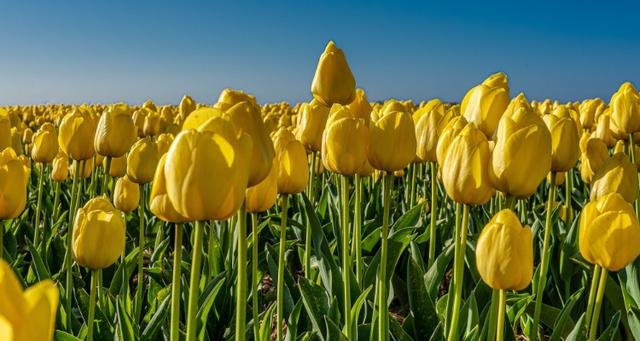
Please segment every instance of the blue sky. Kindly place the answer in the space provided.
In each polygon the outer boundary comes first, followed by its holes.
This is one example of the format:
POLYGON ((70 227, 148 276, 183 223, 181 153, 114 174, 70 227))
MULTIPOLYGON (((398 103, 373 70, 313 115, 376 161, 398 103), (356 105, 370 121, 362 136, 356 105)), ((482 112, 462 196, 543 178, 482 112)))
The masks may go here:
POLYGON ((599 96, 607 100, 624 80, 640 86, 640 5, 631 1, 608 4, 603 1, 523 1, 488 2, 484 1, 427 2, 397 1, 286 1, 268 2, 106 1, 0 1, 0 105, 55 102, 79 103, 124 101, 138 104, 149 98, 161 104, 177 103, 183 94, 191 94, 197 101, 213 103, 223 88, 234 87, 255 94, 261 103, 285 100, 293 102, 310 99, 310 87, 317 60, 328 40, 333 39, 345 52, 359 86, 365 89, 372 100, 395 98, 422 100, 437 97, 450 101, 460 101, 466 91, 492 72, 503 71, 509 75, 513 95, 523 90, 530 99, 556 98, 565 101, 599 96))

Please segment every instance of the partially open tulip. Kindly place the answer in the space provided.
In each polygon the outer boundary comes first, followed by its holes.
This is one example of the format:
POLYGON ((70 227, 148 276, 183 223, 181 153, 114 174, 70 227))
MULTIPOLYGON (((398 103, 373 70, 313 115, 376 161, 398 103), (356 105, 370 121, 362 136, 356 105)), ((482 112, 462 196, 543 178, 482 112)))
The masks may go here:
POLYGON ((295 133, 297 139, 310 151, 320 151, 322 142, 322 138, 330 111, 330 108, 315 100, 314 100, 309 103, 303 104, 298 115, 298 121, 295 133))
POLYGON ((274 145, 276 152, 276 157, 278 165, 278 192, 285 194, 295 194, 304 191, 307 185, 309 178, 309 171, 306 153, 302 144, 296 140, 293 134, 284 128, 280 128, 273 136, 274 145))
POLYGON ((311 92, 316 99, 329 108, 332 104, 337 103, 345 105, 353 101, 355 94, 355 79, 350 69, 343 51, 337 48, 332 40, 327 45, 324 52, 320 57, 313 80, 311 88, 311 92))
POLYGON ((118 179, 114 189, 113 200, 115 207, 125 213, 133 212, 138 207, 140 199, 140 185, 132 181, 126 175, 118 179))
POLYGON ((490 76, 479 85, 471 89, 465 96, 461 104, 461 112, 468 121, 474 124, 483 131, 487 137, 491 137, 496 129, 499 121, 509 102, 509 89, 507 76, 504 73, 500 72, 490 76))
POLYGON ((0 220, 17 218, 22 213, 25 207, 27 195, 27 187, 30 171, 18 157, 12 148, 5 148, 0 154, 0 220))
POLYGON ((73 160, 87 160, 93 158, 95 153, 94 144, 94 139, 96 131, 96 123, 88 113, 76 109, 64 117, 60 125, 58 139, 60 148, 73 160))
POLYGON ((488 170, 491 159, 491 154, 486 136, 477 128, 472 124, 468 124, 452 141, 446 153, 442 167, 442 180, 447 193, 455 202, 467 204, 484 204, 490 199, 495 190, 491 186, 489 180, 488 170))
POLYGON ((372 108, 363 89, 356 89, 355 96, 354 100, 349 104, 347 106, 351 114, 355 117, 364 119, 368 126, 371 116, 372 108))
POLYGON ((120 157, 126 154, 136 140, 137 136, 137 132, 131 114, 129 106, 125 104, 121 103, 112 106, 106 111, 102 115, 99 120, 94 141, 94 146, 97 153, 103 156, 115 158, 120 157))
POLYGON ((59 148, 56 130, 52 123, 45 123, 36 133, 33 138, 33 143, 31 149, 31 157, 36 162, 50 164, 58 153, 59 148))
POLYGON ((417 146, 414 123, 411 116, 408 112, 394 111, 381 117, 370 125, 370 130, 367 154, 369 162, 373 168, 390 172, 402 169, 414 160, 417 146))
POLYGON ((596 119, 596 114, 598 109, 601 105, 605 105, 603 101, 599 98, 595 98, 597 99, 592 99, 584 101, 579 107, 580 121, 583 128, 587 129, 591 129, 595 125, 596 119))
POLYGON ((583 151, 581 154, 580 170, 582 179, 587 184, 592 182, 594 176, 602 167, 607 159, 609 158, 609 154, 607 146, 600 138, 588 137, 585 141, 583 151))
POLYGON ((56 313, 58 309, 59 297, 59 291, 55 283, 50 280, 44 280, 24 290, 20 282, 9 264, 0 258, 0 306, 0 340, 13 341, 46 340, 52 340, 55 329, 56 313))
POLYGON ((522 290, 529 286, 533 272, 533 243, 531 229, 527 226, 523 227, 515 213, 509 209, 502 209, 485 226, 479 236, 476 246, 476 264, 479 273, 484 282, 492 288, 504 290, 522 290))
POLYGON ((72 242, 72 249, 74 258, 79 265, 91 269, 102 269, 111 266, 121 255, 125 245, 125 236, 126 226, 124 218, 121 212, 115 208, 107 198, 103 197, 97 197, 87 202, 83 207, 78 210, 73 227, 72 242))
POLYGON ((628 135, 638 131, 640 131, 640 95, 630 82, 622 85, 616 93, 612 96, 610 104, 611 110, 611 119, 613 122, 623 134, 628 135))
POLYGON ((536 113, 522 106, 511 115, 505 115, 501 119, 496 133, 491 165, 489 174, 494 187, 507 194, 522 198, 527 197, 534 193, 540 183, 547 175, 551 168, 551 135, 544 122, 536 113))
POLYGON ((635 165, 631 163, 626 155, 621 153, 617 153, 606 160, 594 175, 591 187, 591 200, 594 201, 603 196, 610 193, 620 193, 624 199, 631 203, 637 198, 638 192, 638 184, 637 169, 635 165))
POLYGON ((554 114, 558 109, 553 114, 545 115, 543 119, 551 134, 551 138, 552 142, 551 147, 552 154, 551 170, 557 172, 565 172, 571 169, 576 163, 580 155, 579 142, 579 135, 574 121, 569 117, 554 114))
POLYGON ((640 253, 640 226, 633 208, 619 193, 609 193, 585 205, 581 214, 579 232, 579 249, 582 256, 591 263, 599 265, 609 271, 617 271, 625 267, 634 261, 640 253))
POLYGON ((166 179, 164 169, 165 167, 167 154, 163 154, 160 160, 155 174, 149 200, 149 209, 153 214, 164 221, 168 222, 179 223, 186 222, 189 220, 178 213, 168 197, 166 190, 166 179))
POLYGON ((332 113, 327 122, 327 126, 324 132, 322 140, 322 160, 325 167, 333 172, 344 175, 353 175, 357 173, 359 169, 363 168, 367 159, 366 151, 368 139, 368 130, 365 119, 354 118, 347 107, 335 103, 332 109, 332 113))
POLYGON ((144 184, 152 181, 156 170, 157 165, 161 156, 156 145, 150 137, 149 137, 136 141, 127 157, 127 174, 131 180, 139 184, 144 184))
POLYGON ((271 208, 276 202, 278 191, 278 175, 279 171, 277 162, 273 162, 269 175, 260 183, 254 186, 247 188, 246 193, 246 211, 252 213, 263 212, 271 208))
POLYGON ((69 172, 69 162, 68 158, 64 152, 59 151, 52 163, 51 178, 53 181, 60 182, 64 182, 68 178, 69 172))

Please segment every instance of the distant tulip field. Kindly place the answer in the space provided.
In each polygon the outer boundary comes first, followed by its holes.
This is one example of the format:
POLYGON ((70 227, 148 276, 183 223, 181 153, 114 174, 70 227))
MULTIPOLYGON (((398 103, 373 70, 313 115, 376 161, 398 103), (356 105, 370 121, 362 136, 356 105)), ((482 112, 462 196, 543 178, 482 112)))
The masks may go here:
POLYGON ((439 99, 370 101, 357 84, 343 51, 330 41, 318 61, 308 102, 261 104, 257 98, 241 90, 224 89, 214 103, 198 103, 186 95, 178 105, 134 104, 56 104, 0 107, 0 340, 278 340, 403 340, 640 340, 640 202, 638 198, 640 159, 640 95, 631 83, 622 84, 607 101, 599 98, 563 103, 549 98, 538 102, 510 92, 508 76, 501 72, 489 76, 460 97, 459 103, 446 103, 439 99))

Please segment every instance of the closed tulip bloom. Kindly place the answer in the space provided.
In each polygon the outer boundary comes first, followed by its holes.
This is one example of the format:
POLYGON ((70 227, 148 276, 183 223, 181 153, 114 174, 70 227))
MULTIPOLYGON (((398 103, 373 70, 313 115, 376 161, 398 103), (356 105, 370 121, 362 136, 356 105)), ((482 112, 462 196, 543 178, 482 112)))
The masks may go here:
POLYGON ((125 213, 133 212, 138 206, 140 199, 140 192, 139 185, 131 180, 126 175, 118 179, 114 189, 113 200, 115 207, 125 213))
POLYGON ((55 329, 55 323, 59 300, 59 291, 55 283, 50 280, 44 280, 24 290, 20 282, 9 264, 0 258, 0 306, 0 340, 12 341, 52 340, 55 329))
POLYGON ((579 137, 577 129, 573 120, 567 117, 560 117, 552 114, 542 117, 551 134, 552 157, 551 170, 557 172, 564 172, 570 170, 576 163, 580 156, 579 141, 579 137))
POLYGON ((91 200, 78 210, 73 227, 72 242, 72 249, 74 258, 79 265, 91 269, 102 269, 111 266, 121 255, 125 245, 125 240, 126 224, 122 213, 111 204, 109 200, 104 197, 98 197, 91 200))
POLYGON ((32 129, 28 128, 25 128, 22 134, 22 143, 26 145, 31 144, 33 139, 33 133, 32 129))
POLYGON ((347 107, 334 103, 334 107, 340 106, 332 114, 327 122, 327 126, 324 132, 322 140, 322 162, 326 168, 335 173, 346 175, 354 175, 363 167, 367 159, 366 151, 368 136, 368 128, 364 119, 354 118, 347 107))
POLYGON ((495 190, 491 186, 489 180, 488 170, 491 159, 491 154, 486 136, 477 128, 473 124, 468 124, 452 141, 447 151, 442 168, 442 180, 447 193, 455 202, 467 204, 484 204, 490 199, 495 190))
POLYGON ((87 160, 92 158, 95 154, 94 143, 94 139, 97 127, 92 117, 87 113, 77 110, 75 110, 63 117, 60 125, 58 139, 60 148, 73 160, 87 160))
POLYGON ((152 213, 159 218, 167 222, 180 223, 189 221, 179 213, 178 213, 169 199, 166 190, 166 179, 164 171, 164 166, 165 168, 167 154, 163 154, 159 162, 154 178, 149 200, 149 208, 152 213))
POLYGON ((192 221, 215 220, 226 219, 235 213, 241 206, 249 179, 252 144, 251 137, 246 134, 238 135, 231 123, 219 117, 214 117, 201 126, 198 130, 189 129, 183 131, 177 136, 168 153, 164 167, 164 171, 166 182, 166 191, 172 204, 181 215, 192 221))
POLYGON ((579 238, 579 249, 582 256, 592 264, 596 264, 609 271, 618 271, 632 263, 640 253, 640 226, 633 208, 619 193, 610 193, 585 205, 580 217, 579 238))
POLYGON ((465 96, 461 104, 461 111, 467 120, 481 129, 485 135, 489 137, 493 136, 494 132, 503 113, 509 103, 509 90, 507 77, 504 73, 500 72, 490 76, 479 85, 471 89, 465 96))
POLYGON ((24 153, 22 143, 21 134, 17 127, 13 127, 12 129, 11 127, 11 145, 10 147, 14 150, 17 155, 23 155, 24 153))
POLYGON ((155 112, 159 111, 155 103, 151 100, 147 100, 147 101, 143 103, 142 108, 145 109, 155 112))
POLYGON ((69 170, 69 162, 68 158, 64 152, 59 151, 52 163, 51 178, 53 181, 60 182, 64 182, 68 178, 69 170))
MULTIPOLYGON (((109 173, 111 177, 124 177, 127 171, 127 157, 128 156, 124 155, 123 156, 115 158, 113 158, 110 164, 109 173)), ((106 167, 106 159, 102 162, 103 167, 106 167)))
POLYGON ((304 191, 309 179, 309 171, 306 153, 302 144, 296 140, 293 134, 284 128, 280 128, 273 136, 274 145, 276 152, 276 158, 278 165, 278 192, 284 194, 295 194, 304 191))
POLYGON ((0 150, 4 150, 6 148, 11 146, 11 121, 9 115, 5 109, 0 108, 0 150))
POLYGON ((222 111, 225 111, 230 108, 239 103, 244 102, 248 102, 256 107, 258 105, 255 96, 246 93, 240 90, 228 89, 224 89, 221 93, 219 97, 217 102, 214 107, 222 111))
POLYGON ((600 105, 605 105, 601 99, 597 98, 596 99, 592 99, 584 101, 579 107, 580 123, 584 129, 591 129, 595 125, 596 119, 596 114, 600 105))
POLYGON ((631 163, 625 154, 619 153, 607 159, 594 175, 591 190, 590 199, 594 201, 603 196, 610 193, 618 193, 622 195, 624 199, 630 202, 634 202, 638 194, 638 184, 637 169, 635 165, 631 163))
POLYGON ((322 137, 330 112, 330 108, 315 100, 314 100, 309 103, 303 105, 298 116, 298 122, 295 133, 297 139, 310 151, 320 151, 322 143, 322 137))
POLYGON ((58 153, 59 148, 57 134, 54 126, 50 123, 45 123, 36 133, 33 138, 33 143, 31 149, 31 157, 35 162, 44 163, 51 163, 58 153))
POLYGON ((311 90, 314 97, 324 105, 329 107, 335 103, 346 105, 353 101, 355 94, 355 79, 350 69, 343 51, 337 48, 332 40, 327 45, 319 60, 312 83, 311 90))
POLYGON ((436 154, 438 140, 443 130, 448 122, 446 117, 438 110, 432 110, 422 115, 421 115, 416 124, 415 129, 417 144, 417 150, 416 154, 419 160, 423 162, 435 162, 437 159, 437 152, 436 154))
POLYGON ((463 128, 464 128, 469 124, 463 116, 456 116, 449 121, 444 127, 440 136, 437 143, 436 150, 436 156, 439 166, 442 167, 444 163, 447 151, 453 139, 459 135, 463 128))
POLYGON ((155 141, 160 155, 167 153, 174 139, 174 135, 166 133, 157 136, 156 141, 155 141))
POLYGON ((137 141, 133 146, 127 157, 127 174, 131 180, 139 184, 144 184, 152 181, 160 158, 161 156, 155 143, 151 140, 150 136, 137 141))
POLYGON ((502 117, 496 133, 491 165, 489 174, 494 187, 503 192, 521 198, 530 196, 537 188, 540 183, 547 175, 551 168, 551 135, 544 122, 537 114, 521 106, 510 116, 506 115, 502 117))
POLYGON ((112 106, 106 111, 102 115, 99 120, 94 141, 94 146, 97 153, 101 155, 116 158, 125 155, 129 150, 137 138, 137 132, 131 114, 129 105, 121 103, 112 106))
POLYGON ((185 118, 192 112, 196 109, 196 103, 190 96, 186 95, 181 99, 179 106, 179 115, 184 118, 185 118))
POLYGON ((161 128, 161 119, 160 115, 156 112, 150 112, 145 118, 143 126, 143 136, 155 136, 160 132, 161 128))
POLYGON ((254 186, 247 188, 246 193, 246 198, 245 203, 246 207, 246 211, 252 213, 263 212, 271 208, 275 204, 278 191, 278 175, 279 171, 277 162, 273 162, 269 175, 260 183, 254 186))
POLYGON ((614 146, 616 141, 612 133, 610 120, 610 116, 606 114, 602 114, 598 119, 596 129, 593 133, 595 137, 601 139, 609 148, 614 146))
POLYGON ((402 169, 414 160, 416 152, 416 139, 414 123, 410 114, 406 112, 395 111, 381 117, 370 125, 370 130, 367 154, 369 162, 373 168, 390 172, 402 169))
POLYGON ((610 104, 611 110, 611 119, 618 128, 626 135, 633 133, 640 130, 640 95, 630 82, 629 84, 628 82, 623 84, 617 92, 612 96, 610 104))
POLYGON ((605 162, 609 157, 609 152, 605 143, 601 139, 590 137, 584 144, 584 150, 581 154, 580 170, 582 179, 586 184, 591 183, 595 174, 601 169, 605 162))
POLYGON ((6 148, 0 154, 0 220, 11 219, 18 217, 23 211, 25 207, 27 195, 27 187, 30 171, 18 157, 12 148, 6 148))
POLYGON ((132 118, 133 121, 136 128, 138 137, 144 137, 144 126, 146 118, 149 114, 149 111, 142 109, 141 110, 137 110, 133 113, 132 118))
POLYGON ((355 96, 354 100, 349 104, 347 106, 350 112, 354 117, 364 119, 368 126, 371 116, 372 108, 363 89, 356 89, 355 96))
POLYGON ((478 238, 476 246, 476 263, 478 271, 483 281, 493 289, 506 290, 522 290, 529 286, 533 272, 533 245, 531 229, 527 226, 523 227, 515 213, 509 209, 503 209, 496 214, 483 229, 478 238))

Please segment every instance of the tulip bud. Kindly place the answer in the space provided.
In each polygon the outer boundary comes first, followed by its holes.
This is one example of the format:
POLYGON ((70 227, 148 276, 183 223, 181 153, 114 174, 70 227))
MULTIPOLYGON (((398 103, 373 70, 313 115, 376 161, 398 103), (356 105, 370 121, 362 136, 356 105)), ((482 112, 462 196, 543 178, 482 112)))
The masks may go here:
POLYGON ((60 150, 54 159, 52 164, 51 179, 57 182, 64 182, 68 178, 69 170, 69 163, 68 158, 65 153, 60 150))
POLYGON ((167 154, 163 154, 156 170, 150 195, 149 208, 152 213, 164 221, 178 223, 186 222, 189 220, 178 213, 169 199, 166 190, 166 179, 164 171, 164 166, 165 168, 167 154))
POLYGON ((602 114, 598 119, 596 129, 593 133, 594 137, 601 139, 609 148, 614 146, 616 141, 612 133, 610 126, 610 116, 606 114, 602 114))
POLYGON ((461 110, 464 116, 469 122, 474 124, 483 131, 487 137, 493 136, 502 115, 509 103, 509 90, 507 77, 504 73, 500 72, 490 76, 479 85, 471 89, 465 96, 461 104, 461 110))
POLYGON ((152 181, 156 170, 157 165, 161 155, 159 153, 156 145, 149 137, 136 141, 127 157, 127 174, 131 180, 139 184, 144 184, 152 181))
POLYGON ((298 116, 298 121, 296 129, 296 137, 309 151, 320 151, 322 142, 322 137, 330 111, 330 109, 314 99, 312 102, 303 105, 298 116))
MULTIPOLYGON (((110 164, 109 171, 109 175, 112 177, 117 177, 117 178, 125 176, 125 175, 127 171, 127 157, 128 156, 124 155, 123 156, 115 158, 112 159, 110 164)), ((106 170, 106 158, 102 163, 103 166, 106 170)))
POLYGON ((230 108, 239 103, 244 102, 248 102, 252 105, 257 107, 258 105, 255 97, 240 90, 224 89, 221 93, 219 97, 218 101, 215 105, 214 108, 221 111, 225 111, 230 108))
POLYGON ((21 214, 25 207, 27 195, 27 188, 30 171, 18 157, 12 148, 5 148, 0 154, 0 220, 11 219, 18 217, 21 214))
POLYGON ((605 162, 609 157, 609 153, 606 144, 600 139, 591 137, 586 140, 584 150, 581 155, 581 159, 580 168, 582 180, 586 183, 591 183, 594 176, 602 167, 605 162))
POLYGON ((417 144, 417 150, 416 154, 419 160, 423 162, 435 162, 437 159, 437 146, 438 140, 443 130, 448 122, 448 117, 436 109, 421 115, 416 123, 415 129, 417 144))
POLYGON ((116 158, 125 155, 136 140, 137 136, 137 132, 128 105, 120 103, 112 106, 102 114, 98 123, 97 129, 94 141, 94 146, 97 153, 101 155, 116 158))
POLYGON ((192 112, 196 109, 196 105, 194 100, 190 97, 190 96, 186 95, 181 99, 179 106, 179 115, 184 118, 185 118, 192 112))
POLYGON ((0 108, 0 150, 3 150, 8 147, 11 147, 11 123, 9 115, 5 109, 0 108))
POLYGON ((522 290, 529 286, 533 272, 533 245, 531 229, 527 226, 523 227, 514 212, 509 209, 504 209, 497 213, 485 226, 479 236, 476 246, 476 263, 478 271, 483 281, 493 289, 508 290, 522 290))
POLYGON ((364 119, 368 127, 371 115, 372 108, 363 89, 356 89, 355 96, 354 100, 349 104, 347 106, 350 112, 354 117, 364 119))
POLYGON ((121 255, 125 245, 125 238, 126 224, 122 213, 113 206, 107 198, 103 197, 98 197, 91 200, 78 210, 73 227, 72 242, 72 249, 74 258, 78 264, 84 267, 92 269, 102 269, 111 266, 121 255))
POLYGON ((156 139, 156 144, 160 155, 163 155, 167 153, 174 139, 174 135, 166 133, 162 134, 160 134, 156 139))
POLYGON ((33 132, 31 128, 25 128, 22 134, 22 143, 25 145, 31 144, 33 139, 33 132))
POLYGON ((640 130, 640 95, 630 82, 629 82, 623 84, 617 92, 612 96, 610 104, 611 108, 611 119, 625 136, 640 130))
POLYGON ((76 109, 64 117, 60 125, 58 139, 60 147, 72 160, 87 160, 93 158, 95 151, 93 143, 97 127, 92 117, 87 113, 76 109))
POLYGON ((50 123, 45 123, 36 133, 33 138, 33 144, 31 150, 31 157, 35 162, 44 163, 51 163, 58 153, 59 148, 57 134, 54 126, 50 123))
POLYGON ((591 188, 591 200, 594 201, 603 196, 610 193, 618 193, 622 195, 624 199, 630 202, 634 202, 638 194, 638 184, 637 169, 635 165, 631 163, 626 155, 619 153, 607 159, 595 174, 591 188))
POLYGON ((591 129, 595 125, 596 119, 596 114, 599 106, 604 105, 604 103, 601 99, 597 98, 595 99, 587 100, 582 103, 579 107, 580 121, 581 124, 584 129, 591 129))
POLYGON ((327 45, 324 52, 320 57, 312 83, 311 90, 314 97, 320 102, 328 107, 335 103, 346 105, 353 101, 355 94, 355 79, 350 69, 342 50, 338 49, 331 40, 327 45))
POLYGON ((394 171, 402 169, 415 159, 417 141, 416 143, 415 127, 411 115, 406 112, 394 111, 381 117, 376 121, 371 123, 367 152, 368 160, 372 167, 379 170, 394 171))
POLYGON ((273 136, 273 141, 276 152, 276 158, 278 165, 278 192, 285 194, 295 194, 304 191, 309 179, 309 171, 306 153, 302 144, 296 140, 293 134, 284 128, 280 128, 273 136))
POLYGON ((11 128, 11 147, 17 155, 23 155, 24 153, 22 143, 21 134, 19 130, 15 127, 11 128))
POLYGON ((158 110, 157 106, 155 105, 153 101, 149 100, 147 100, 147 101, 143 103, 142 108, 153 112, 157 112, 158 110))
POLYGON ((551 134, 551 156, 552 154, 551 170, 555 172, 565 172, 571 169, 576 163, 580 155, 579 142, 579 136, 574 122, 571 118, 565 117, 560 117, 553 114, 542 117, 551 134))
POLYGON ((140 189, 138 184, 133 182, 126 175, 117 180, 114 190, 113 199, 115 207, 125 213, 131 212, 138 208, 138 204, 140 200, 140 189))
POLYGON ((609 271, 617 271, 632 263, 640 253, 640 226, 633 208, 619 193, 609 193, 585 205, 581 214, 579 232, 579 249, 582 256, 592 264, 596 264, 609 271))
POLYGON ((143 136, 153 136, 157 135, 160 131, 161 127, 161 119, 160 115, 156 112, 150 112, 145 118, 143 125, 143 136))
POLYGON ((144 126, 146 118, 149 114, 150 113, 146 110, 138 110, 133 113, 132 118, 133 121, 136 128, 138 137, 144 137, 144 126))
POLYGON ((456 116, 449 121, 444 127, 436 145, 436 158, 440 167, 444 164, 445 158, 449 147, 451 143, 460 133, 468 124, 467 120, 462 116, 456 116))
POLYGON ((335 104, 332 108, 333 112, 327 121, 327 125, 322 138, 322 160, 325 167, 333 172, 344 175, 354 175, 364 166, 367 159, 366 148, 367 150, 368 131, 365 119, 354 118, 347 107, 339 104, 335 104))
POLYGON ((245 194, 246 198, 245 203, 247 212, 255 213, 259 212, 263 212, 271 208, 275 204, 278 191, 278 175, 279 171, 277 162, 273 162, 271 169, 267 177, 260 183, 247 189, 245 194))

